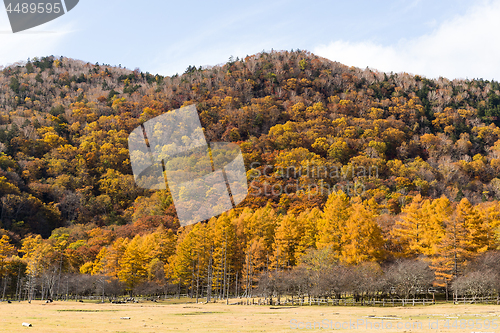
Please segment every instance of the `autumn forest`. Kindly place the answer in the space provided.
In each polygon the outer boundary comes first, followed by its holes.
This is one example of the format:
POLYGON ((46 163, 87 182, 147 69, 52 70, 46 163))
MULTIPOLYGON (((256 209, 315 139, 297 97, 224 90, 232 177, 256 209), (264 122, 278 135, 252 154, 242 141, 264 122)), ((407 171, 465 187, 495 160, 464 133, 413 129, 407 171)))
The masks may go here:
POLYGON ((210 67, 189 66, 183 74, 166 77, 99 63, 93 64, 63 57, 35 58, 0 69, 0 298, 7 299, 63 298, 93 295, 186 295, 211 299, 232 296, 277 295, 318 296, 333 297, 389 295, 405 298, 424 296, 431 290, 471 296, 499 295, 500 291, 500 123, 500 84, 496 81, 432 79, 405 73, 385 73, 370 69, 348 67, 301 50, 264 52, 241 59, 230 57, 226 63, 210 67), (201 223, 181 228, 169 190, 147 191, 136 186, 130 163, 127 137, 137 126, 168 111, 195 104, 208 142, 234 142, 242 148, 250 194, 236 209, 201 223))

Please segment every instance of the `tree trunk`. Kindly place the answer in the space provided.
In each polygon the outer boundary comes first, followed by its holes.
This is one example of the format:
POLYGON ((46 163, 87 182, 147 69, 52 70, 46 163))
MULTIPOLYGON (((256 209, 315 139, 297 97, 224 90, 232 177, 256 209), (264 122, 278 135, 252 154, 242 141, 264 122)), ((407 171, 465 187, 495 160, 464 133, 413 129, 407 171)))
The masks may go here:
POLYGON ((227 231, 225 234, 225 240, 224 259, 224 263, 223 282, 223 286, 222 291, 223 297, 225 297, 226 291, 226 287, 227 269, 227 231))
POLYGON ((238 272, 236 272, 236 276, 235 287, 235 297, 237 298, 239 296, 238 289, 238 272))
POLYGON ((200 302, 199 301, 199 289, 200 271, 200 263, 199 254, 198 252, 197 265, 198 265, 197 270, 196 287, 196 303, 200 302))
POLYGON ((21 295, 20 289, 20 285, 21 267, 19 264, 18 271, 17 281, 16 288, 16 300, 20 300, 20 293, 21 295))
POLYGON ((191 300, 194 296, 194 286, 195 270, 195 263, 193 260, 192 271, 191 286, 190 290, 191 292, 191 296, 190 294, 191 300))
POLYGON ((3 290, 2 297, 2 301, 5 301, 5 296, 8 280, 7 276, 6 278, 5 276, 3 279, 4 284, 3 282, 3 290))
POLYGON ((212 270, 213 252, 213 246, 210 251, 209 264, 208 263, 207 278, 207 303, 211 301, 212 282, 212 270))

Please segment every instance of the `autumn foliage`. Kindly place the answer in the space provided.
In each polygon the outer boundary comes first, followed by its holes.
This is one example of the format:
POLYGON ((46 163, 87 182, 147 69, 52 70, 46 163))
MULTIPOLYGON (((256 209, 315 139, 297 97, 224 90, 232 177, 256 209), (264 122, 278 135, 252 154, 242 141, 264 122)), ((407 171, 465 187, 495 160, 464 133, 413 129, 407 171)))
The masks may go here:
POLYGON ((386 263, 415 257, 431 266, 437 285, 448 286, 466 273, 472 261, 499 247, 500 151, 500 85, 496 81, 431 79, 402 73, 388 73, 350 67, 299 51, 265 52, 212 67, 189 67, 185 74, 168 77, 64 58, 47 57, 5 67, 0 73, 0 278, 7 294, 19 293, 15 280, 24 279, 28 295, 36 292, 38 284, 49 296, 64 293, 61 276, 99 276, 103 290, 119 282, 128 291, 151 292, 153 286, 181 288, 202 295, 226 295, 238 290, 248 295, 256 288, 263 273, 299 269, 323 253, 331 263, 375 271, 386 263), (176 108, 195 103, 208 141, 237 142, 243 151, 250 193, 246 200, 231 212, 193 226, 180 228, 170 191, 149 191, 137 187, 131 170, 127 141, 129 133, 143 122, 176 108))

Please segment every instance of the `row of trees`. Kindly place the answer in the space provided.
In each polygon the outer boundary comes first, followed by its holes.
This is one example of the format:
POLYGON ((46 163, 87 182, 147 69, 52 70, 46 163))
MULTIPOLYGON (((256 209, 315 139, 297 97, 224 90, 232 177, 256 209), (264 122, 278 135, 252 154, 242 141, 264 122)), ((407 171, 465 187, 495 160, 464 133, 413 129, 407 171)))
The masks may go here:
MULTIPOLYGON (((430 261, 424 257, 417 259, 399 259, 385 263, 381 266, 371 263, 365 263, 355 266, 347 266, 331 261, 328 250, 314 250, 307 253, 300 265, 289 270, 267 272, 263 273, 259 281, 257 292, 259 296, 270 297, 276 297, 279 301, 282 296, 301 298, 303 303, 306 297, 339 299, 344 298, 354 298, 356 302, 375 299, 390 298, 412 299, 420 297, 427 297, 431 294, 442 293, 441 288, 436 288, 434 283, 436 277, 430 261)), ((467 297, 479 301, 479 297, 496 296, 500 295, 500 254, 497 250, 480 255, 471 262, 465 273, 454 280, 450 289, 456 297, 467 297)), ((448 290, 444 290, 448 301, 448 290)))
POLYGON ((328 250, 315 250, 308 253, 300 265, 290 270, 263 273, 259 281, 258 294, 267 297, 277 297, 279 303, 281 296, 292 296, 302 299, 314 297, 337 299, 346 298, 354 298, 356 302, 373 299, 392 298, 399 298, 406 299, 427 296, 435 291, 431 289, 434 279, 434 274, 426 262, 419 260, 401 259, 386 264, 382 267, 373 263, 365 263, 355 266, 347 266, 331 261, 328 250))
POLYGON ((262 53, 209 68, 189 67, 185 74, 168 77, 63 58, 47 57, 9 66, 0 72, 0 232, 4 239, 0 259, 2 294, 19 295, 21 287, 28 295, 62 295, 65 273, 94 277, 104 276, 121 283, 130 293, 145 284, 174 285, 193 294, 221 297, 238 289, 248 296, 254 292, 263 273, 290 271, 299 266, 307 251, 329 249, 329 257, 339 265, 355 267, 367 262, 382 266, 395 258, 425 257, 435 275, 436 283, 448 287, 467 273, 468 264, 480 254, 497 249, 500 189, 500 87, 497 81, 430 79, 403 73, 396 74, 351 68, 298 50, 262 53), (146 191, 136 186, 131 170, 127 142, 128 134, 143 122, 176 108, 195 103, 208 141, 236 141, 243 151, 251 193, 237 210, 199 225, 180 229, 169 191, 146 191), (348 190, 352 184, 362 184, 356 198, 348 190))
MULTIPOLYGON (((359 197, 351 198, 340 191, 331 194, 323 210, 315 208, 296 214, 282 214, 270 205, 254 210, 247 208, 231 211, 207 222, 180 228, 161 215, 147 219, 139 219, 131 226, 101 228, 82 225, 56 229, 46 241, 40 236, 28 236, 21 241, 21 247, 15 248, 9 241, 9 237, 4 235, 0 244, 0 271, 3 289, 12 295, 19 279, 24 278, 28 292, 32 295, 37 282, 41 287, 43 295, 58 295, 62 294, 61 277, 69 273, 109 277, 121 282, 129 292, 134 293, 146 283, 160 286, 173 285, 194 295, 224 297, 236 290, 240 290, 247 296, 253 294, 263 278, 274 272, 278 274, 299 269, 307 262, 312 266, 315 261, 323 260, 339 266, 326 271, 331 272, 341 267, 362 267, 368 263, 374 267, 384 267, 385 263, 400 258, 422 258, 433 272, 433 282, 448 289, 452 282, 467 274, 468 264, 482 254, 496 249, 499 245, 498 228, 500 221, 498 203, 473 205, 465 198, 458 203, 451 202, 444 197, 437 199, 424 199, 418 195, 404 208, 402 213, 394 219, 373 199, 362 201, 359 197)), ((156 196, 157 204, 163 203, 168 192, 156 196)))

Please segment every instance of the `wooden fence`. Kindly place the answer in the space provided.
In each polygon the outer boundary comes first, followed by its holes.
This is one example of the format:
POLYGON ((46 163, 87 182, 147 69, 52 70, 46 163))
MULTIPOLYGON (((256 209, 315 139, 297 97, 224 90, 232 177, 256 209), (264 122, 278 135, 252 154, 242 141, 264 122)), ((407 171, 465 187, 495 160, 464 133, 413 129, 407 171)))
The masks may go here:
POLYGON ((482 296, 472 297, 460 297, 460 298, 455 296, 453 299, 453 303, 456 304, 494 304, 498 305, 500 304, 500 300, 499 296, 493 297, 495 296, 480 297, 482 296))
POLYGON ((434 299, 377 299, 365 300, 367 299, 356 301, 354 298, 344 299, 316 298, 310 297, 312 298, 286 298, 278 300, 274 298, 247 298, 233 302, 227 303, 233 305, 255 305, 298 306, 315 305, 338 306, 401 306, 430 305, 436 304, 434 299))

